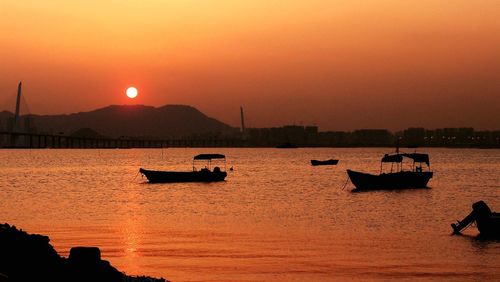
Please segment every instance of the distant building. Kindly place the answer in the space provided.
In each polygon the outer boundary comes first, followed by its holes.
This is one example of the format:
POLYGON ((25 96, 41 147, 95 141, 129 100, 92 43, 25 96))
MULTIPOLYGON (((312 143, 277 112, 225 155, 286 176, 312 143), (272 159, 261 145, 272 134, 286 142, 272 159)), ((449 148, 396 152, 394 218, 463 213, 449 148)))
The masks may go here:
POLYGON ((305 143, 308 144, 314 145, 318 144, 319 139, 318 132, 319 128, 316 126, 306 126, 304 130, 305 132, 305 143))
POLYGON ((425 144, 426 140, 426 130, 423 128, 409 128, 405 130, 404 130, 402 134, 401 139, 402 143, 408 145, 421 145, 425 144))
POLYGON ((394 144, 394 135, 386 129, 361 129, 359 130, 355 130, 351 135, 351 144, 359 146, 390 146, 394 144))
POLYGON ((282 127, 264 128, 247 128, 248 139, 249 145, 256 146, 273 146, 285 143, 289 143, 301 146, 312 146, 317 145, 318 139, 318 126, 307 126, 287 125, 282 127))
POLYGON ((342 131, 328 131, 326 132, 319 132, 318 135, 318 142, 320 146, 349 146, 349 141, 350 133, 342 131))
POLYGON ((305 130, 304 126, 288 125, 282 128, 285 139, 281 141, 285 142, 289 142, 293 144, 304 144, 305 142, 305 130))

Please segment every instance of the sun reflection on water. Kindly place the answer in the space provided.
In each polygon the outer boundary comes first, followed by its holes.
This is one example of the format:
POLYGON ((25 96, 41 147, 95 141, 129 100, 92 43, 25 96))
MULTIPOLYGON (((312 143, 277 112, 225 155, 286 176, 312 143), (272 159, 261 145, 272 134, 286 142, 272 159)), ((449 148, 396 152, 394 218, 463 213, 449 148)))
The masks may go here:
POLYGON ((1 201, 0 218, 30 232, 48 235, 57 251, 66 257, 73 246, 99 246, 104 259, 127 274, 161 276, 173 281, 186 280, 218 281, 223 280, 300 280, 315 281, 336 278, 340 280, 388 278, 421 278, 423 274, 428 280, 459 279, 472 273, 480 280, 488 280, 488 275, 498 273, 498 245, 483 246, 458 237, 449 237, 449 223, 470 210, 470 204, 481 198, 494 208, 499 207, 497 194, 500 164, 500 150, 466 150, 428 149, 437 175, 430 182, 432 189, 409 191, 384 191, 354 194, 342 189, 346 179, 346 168, 377 173, 381 154, 387 153, 387 148, 353 149, 296 149, 292 151, 273 149, 233 149, 219 148, 237 168, 224 183, 149 185, 136 176, 139 167, 182 170, 190 169, 189 159, 197 153, 211 153, 214 149, 118 150, 0 150, 1 167, 5 177, 0 178, 0 198, 9 200, 1 201), (338 157, 342 161, 334 168, 312 168, 309 163, 311 156, 320 159, 338 157), (481 273, 477 272, 477 261, 481 261, 481 273))

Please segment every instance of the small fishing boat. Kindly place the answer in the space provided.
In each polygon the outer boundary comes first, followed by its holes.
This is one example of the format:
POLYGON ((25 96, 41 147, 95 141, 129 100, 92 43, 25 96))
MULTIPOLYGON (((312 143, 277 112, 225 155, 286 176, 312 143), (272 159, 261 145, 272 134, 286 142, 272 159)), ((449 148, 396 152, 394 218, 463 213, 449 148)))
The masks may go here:
POLYGON ((330 159, 328 160, 311 160, 311 165, 313 166, 330 165, 338 165, 336 164, 340 161, 336 159, 330 159))
POLYGON ((150 183, 163 183, 186 182, 210 182, 223 181, 227 175, 226 168, 226 159, 224 155, 220 154, 199 154, 193 158, 193 170, 188 172, 170 171, 147 170, 147 169, 140 168, 139 172, 147 178, 150 183), (217 166, 212 167, 212 160, 218 160, 223 162, 224 166, 224 170, 217 166), (206 162, 206 166, 200 170, 197 170, 195 164, 201 161, 206 162))
POLYGON ((491 210, 484 201, 478 201, 472 205, 472 212, 468 215, 461 221, 457 221, 457 224, 451 224, 452 229, 454 234, 458 234, 464 229, 470 226, 475 222, 476 226, 480 233, 481 237, 493 238, 500 239, 500 213, 496 213, 491 211, 491 210))
POLYGON ((425 188, 432 177, 433 173, 430 168, 429 156, 427 154, 415 153, 400 153, 398 149, 395 154, 385 154, 381 161, 381 169, 378 175, 355 171, 347 169, 347 173, 351 181, 358 190, 396 189, 421 188, 425 188), (403 159, 406 158, 413 160, 411 170, 407 171, 403 170, 403 159), (391 171, 387 173, 383 173, 383 163, 391 163, 391 171), (423 164, 427 164, 428 171, 423 171, 423 164), (396 164, 396 170, 394 170, 394 164, 396 164))

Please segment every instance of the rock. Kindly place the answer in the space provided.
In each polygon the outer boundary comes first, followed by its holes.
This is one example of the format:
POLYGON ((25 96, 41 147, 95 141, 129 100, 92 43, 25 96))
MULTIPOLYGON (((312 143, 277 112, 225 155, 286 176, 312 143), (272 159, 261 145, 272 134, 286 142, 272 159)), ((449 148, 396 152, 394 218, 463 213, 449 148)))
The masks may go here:
POLYGON ((68 277, 74 277, 75 281, 94 281, 119 282, 123 281, 125 275, 117 270, 116 268, 112 267, 108 261, 101 260, 99 247, 75 247, 70 250, 70 255, 67 261, 68 277))
POLYGON ((74 247, 70 249, 69 262, 85 264, 90 264, 101 261, 101 256, 100 249, 96 247, 74 247))
POLYGON ((7 223, 0 226, 0 272, 9 277, 9 281, 22 281, 59 280, 64 272, 62 259, 49 243, 49 237, 35 234, 29 234, 21 230, 17 230, 15 226, 9 226, 7 223))
POLYGON ((114 268, 109 262, 101 259, 101 253, 98 247, 75 247, 70 250, 70 255, 68 259, 61 257, 49 243, 50 239, 46 236, 35 234, 29 234, 8 224, 0 224, 0 282, 51 281, 61 281, 84 282, 92 281, 99 282, 122 282, 126 281, 135 282, 165 282, 165 280, 147 277, 134 277, 128 276, 114 268))

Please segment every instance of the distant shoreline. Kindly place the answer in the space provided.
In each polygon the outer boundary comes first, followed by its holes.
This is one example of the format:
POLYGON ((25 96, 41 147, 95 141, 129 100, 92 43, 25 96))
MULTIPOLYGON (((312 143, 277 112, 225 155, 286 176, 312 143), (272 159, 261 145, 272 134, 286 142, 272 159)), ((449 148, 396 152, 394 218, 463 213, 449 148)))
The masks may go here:
MULTIPOLYGON (((119 149, 162 149, 185 148, 232 148, 236 149, 241 148, 241 149, 248 148, 255 148, 285 150, 301 149, 308 148, 306 149, 325 148, 337 148, 341 149, 358 148, 383 148, 394 149, 396 146, 380 145, 364 145, 362 146, 300 146, 293 148, 278 148, 274 146, 179 146, 159 147, 155 146, 147 147, 82 147, 0 147, 0 150, 22 150, 31 149, 29 150, 64 149, 66 150, 71 149, 85 150, 88 149, 104 149, 108 150, 119 149)), ((405 150, 428 148, 462 149, 500 149, 500 146, 458 146, 426 146, 410 147, 400 146, 400 149, 405 150)))

